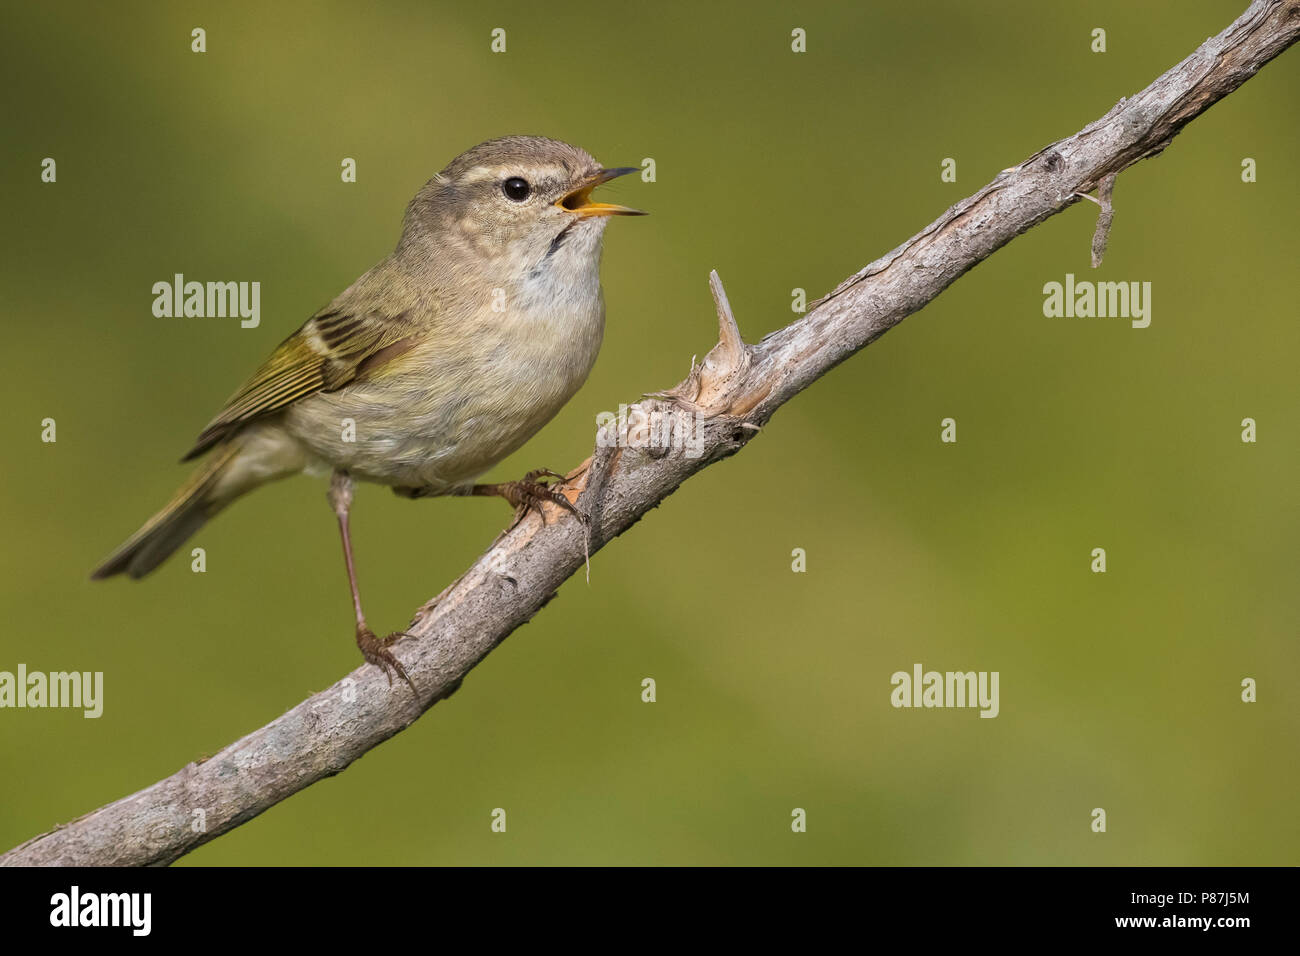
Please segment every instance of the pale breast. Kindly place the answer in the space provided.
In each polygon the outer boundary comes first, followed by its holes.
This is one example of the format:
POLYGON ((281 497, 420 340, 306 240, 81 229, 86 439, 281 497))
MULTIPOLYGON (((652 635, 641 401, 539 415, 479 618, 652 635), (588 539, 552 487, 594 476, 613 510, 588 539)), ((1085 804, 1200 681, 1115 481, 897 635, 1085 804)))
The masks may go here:
POLYGON ((332 392, 312 395, 286 411, 285 426, 320 462, 384 484, 427 487, 440 492, 469 484, 539 431, 579 389, 593 366, 603 337, 604 306, 598 282, 598 250, 589 269, 544 268, 526 271, 523 278, 450 327, 441 327, 379 375, 332 392))

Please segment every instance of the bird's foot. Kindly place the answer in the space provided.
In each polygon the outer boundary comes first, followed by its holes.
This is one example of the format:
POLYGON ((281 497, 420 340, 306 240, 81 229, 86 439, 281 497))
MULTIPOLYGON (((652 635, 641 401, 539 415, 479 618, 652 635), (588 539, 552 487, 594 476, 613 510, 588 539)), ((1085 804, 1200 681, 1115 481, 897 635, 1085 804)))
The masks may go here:
POLYGON ((553 504, 569 512, 585 525, 585 517, 563 493, 558 490, 558 484, 565 482, 566 476, 544 469, 537 469, 528 473, 520 480, 490 485, 474 486, 473 493, 479 495, 495 495, 503 498, 516 508, 516 517, 509 530, 513 530, 531 510, 536 512, 545 524, 546 517, 543 505, 553 504), (541 479, 552 479, 549 484, 541 479))
POLYGON ((394 632, 382 639, 378 638, 364 622, 359 622, 356 631, 356 643, 366 661, 380 668, 386 675, 391 687, 394 674, 401 677, 409 686, 413 694, 417 693, 415 685, 401 663, 388 647, 402 637, 412 636, 405 632, 394 632))

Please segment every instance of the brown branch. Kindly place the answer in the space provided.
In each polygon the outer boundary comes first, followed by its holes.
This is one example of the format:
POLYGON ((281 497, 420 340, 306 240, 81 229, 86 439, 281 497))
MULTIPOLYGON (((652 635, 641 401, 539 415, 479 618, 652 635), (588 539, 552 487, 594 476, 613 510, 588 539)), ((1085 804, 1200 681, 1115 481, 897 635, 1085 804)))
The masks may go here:
MULTIPOLYGON (((1103 178, 1098 188, 1098 198, 1092 201, 1099 203, 1100 210, 1091 246, 1091 267, 1095 269, 1101 266, 1105 253, 1113 220, 1113 191, 1116 178, 1116 173, 1110 173, 1103 178)), ((1092 199, 1091 195, 1085 198, 1092 199)))
POLYGON ((391 687, 377 668, 365 666, 210 758, 0 856, 2 864, 167 864, 320 779, 341 771, 369 749, 404 729, 433 704, 453 693, 473 666, 546 603, 563 581, 582 568, 587 544, 593 553, 629 527, 700 469, 739 451, 784 402, 924 305, 1007 242, 1060 211, 1132 164, 1163 151, 1183 126, 1243 83, 1300 36, 1300 0, 1255 0, 1240 18, 1142 91, 1082 130, 1039 151, 945 213, 926 229, 842 283, 801 319, 751 346, 743 344, 716 274, 712 283, 721 329, 720 342, 680 386, 634 405, 635 419, 627 425, 604 424, 594 457, 570 474, 565 491, 589 517, 586 535, 582 524, 557 509, 545 526, 535 515, 501 537, 464 575, 418 612, 398 653, 421 692, 418 701, 401 682, 391 687))

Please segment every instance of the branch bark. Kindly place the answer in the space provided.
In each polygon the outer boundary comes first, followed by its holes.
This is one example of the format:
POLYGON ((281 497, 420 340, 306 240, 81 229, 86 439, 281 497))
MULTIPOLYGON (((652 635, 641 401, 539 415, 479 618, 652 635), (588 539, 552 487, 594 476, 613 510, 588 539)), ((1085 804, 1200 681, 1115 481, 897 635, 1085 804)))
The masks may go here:
POLYGON ((531 618, 588 557, 626 530, 694 473, 741 450, 783 403, 923 306, 997 249, 1135 163, 1160 153, 1186 124, 1243 83, 1300 37, 1300 0, 1255 0, 1240 18, 1134 97, 1124 99, 1097 121, 1002 172, 979 192, 953 206, 928 227, 840 284, 801 319, 752 345, 743 343, 716 273, 711 281, 720 321, 720 342, 679 386, 633 405, 628 423, 607 423, 598 430, 596 452, 569 475, 563 490, 588 517, 586 527, 557 508, 545 523, 535 514, 501 536, 465 574, 418 611, 397 652, 419 690, 418 699, 400 682, 390 687, 379 669, 366 665, 216 754, 140 791, 26 842, 0 857, 2 865, 165 865, 324 777, 339 773, 362 754, 407 727, 432 705, 455 691, 468 672, 510 633, 531 618), (191 829, 198 808, 207 816, 203 833, 191 829))

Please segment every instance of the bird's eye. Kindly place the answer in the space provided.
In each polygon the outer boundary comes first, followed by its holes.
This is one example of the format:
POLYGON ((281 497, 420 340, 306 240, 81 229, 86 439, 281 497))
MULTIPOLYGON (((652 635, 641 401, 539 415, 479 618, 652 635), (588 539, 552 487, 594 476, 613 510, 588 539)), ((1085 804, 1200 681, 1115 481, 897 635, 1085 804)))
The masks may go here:
POLYGON ((517 202, 521 202, 527 199, 530 193, 530 186, 528 182, 522 178, 517 176, 506 179, 502 185, 502 190, 505 196, 511 200, 517 202))

